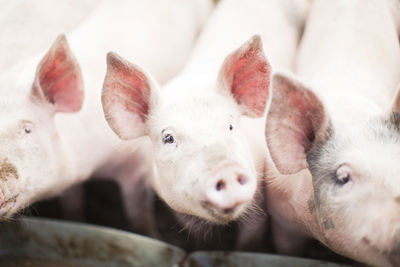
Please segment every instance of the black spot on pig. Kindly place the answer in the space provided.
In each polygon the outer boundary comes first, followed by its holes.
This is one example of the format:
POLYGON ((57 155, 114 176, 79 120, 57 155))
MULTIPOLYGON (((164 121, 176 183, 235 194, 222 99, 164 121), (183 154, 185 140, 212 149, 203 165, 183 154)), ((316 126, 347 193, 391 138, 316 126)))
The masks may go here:
POLYGON ((371 243, 371 242, 368 238, 364 237, 362 238, 362 242, 368 245, 372 244, 371 243))
POLYGON ((334 223, 333 223, 332 219, 328 218, 330 217, 325 217, 324 221, 323 222, 324 229, 327 230, 334 229, 335 227, 334 223))
POLYGON ((315 204, 313 199, 309 199, 307 202, 308 208, 310 213, 313 213, 315 210, 315 204))
POLYGON ((314 206, 320 204, 325 194, 323 192, 326 185, 330 186, 335 184, 336 167, 335 162, 335 155, 337 155, 338 149, 337 143, 335 139, 335 134, 331 123, 327 128, 326 132, 323 139, 315 143, 307 155, 307 162, 309 166, 309 169, 312 175, 314 190, 314 206))
POLYGON ((328 154, 331 149, 330 143, 331 144, 332 143, 332 139, 334 139, 334 132, 333 128, 331 124, 329 124, 322 140, 320 140, 313 144, 312 148, 310 150, 307 155, 307 162, 309 166, 310 170, 314 177, 314 173, 319 175, 320 170, 322 170, 326 169, 325 165, 331 163, 323 159, 327 152, 328 154), (325 166, 319 166, 322 162, 325 166))

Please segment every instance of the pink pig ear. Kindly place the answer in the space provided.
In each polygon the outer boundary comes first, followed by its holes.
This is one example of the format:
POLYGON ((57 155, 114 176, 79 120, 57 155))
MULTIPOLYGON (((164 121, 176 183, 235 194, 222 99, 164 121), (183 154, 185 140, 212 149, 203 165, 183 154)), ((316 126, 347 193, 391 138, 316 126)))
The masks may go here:
POLYGON ((102 99, 103 110, 107 121, 114 132, 122 139, 130 139, 139 137, 145 134, 145 124, 147 120, 151 103, 151 99, 155 99, 156 88, 153 81, 137 66, 131 63, 114 53, 110 52, 107 56, 107 71, 103 86, 102 99))
POLYGON ((32 95, 37 98, 53 105, 54 105, 56 112, 75 112, 80 110, 83 102, 83 80, 80 68, 78 63, 68 45, 65 35, 60 35, 55 41, 50 49, 43 58, 37 67, 36 74, 32 90, 32 95))
POLYGON ((263 52, 261 37, 257 35, 253 37, 239 48, 226 57, 219 74, 219 81, 221 82, 223 89, 231 90, 230 91, 239 105, 243 114, 252 117, 259 117, 263 115, 269 95, 270 79, 270 66, 263 52))
POLYGON ((306 157, 314 142, 322 139, 329 121, 326 115, 322 104, 313 92, 309 90, 297 81, 280 74, 273 75, 273 92, 272 101, 268 112, 265 131, 267 144, 271 157, 280 173, 285 174, 292 174, 308 167, 306 157))

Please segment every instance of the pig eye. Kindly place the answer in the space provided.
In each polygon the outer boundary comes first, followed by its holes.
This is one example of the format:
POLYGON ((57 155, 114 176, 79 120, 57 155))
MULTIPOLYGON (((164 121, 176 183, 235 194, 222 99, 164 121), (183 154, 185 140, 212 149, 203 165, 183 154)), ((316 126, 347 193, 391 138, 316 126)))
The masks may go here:
POLYGON ((233 127, 231 123, 229 126, 229 130, 232 131, 233 129, 233 127))
POLYGON ((337 182, 342 185, 345 184, 350 181, 351 178, 350 174, 344 174, 340 176, 336 176, 337 182))
POLYGON ((351 181, 351 171, 349 167, 345 165, 340 165, 336 172, 335 179, 336 177, 336 183, 340 185, 343 185, 351 181))
POLYGON ((171 144, 175 142, 175 141, 174 137, 170 134, 166 134, 162 139, 163 144, 171 144))
POLYGON ((32 133, 34 126, 33 122, 26 120, 22 120, 20 123, 21 126, 20 126, 22 129, 24 134, 28 134, 32 133))

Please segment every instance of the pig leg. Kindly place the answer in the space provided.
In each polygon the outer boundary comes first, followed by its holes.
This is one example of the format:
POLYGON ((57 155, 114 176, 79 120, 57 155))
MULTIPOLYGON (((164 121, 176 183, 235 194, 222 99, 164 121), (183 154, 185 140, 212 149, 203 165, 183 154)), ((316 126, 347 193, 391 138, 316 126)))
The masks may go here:
POLYGON ((156 238, 160 237, 156 227, 154 209, 154 204, 155 194, 148 183, 148 175, 146 171, 139 167, 140 168, 130 172, 126 170, 120 175, 116 179, 120 187, 122 195, 125 210, 134 232, 156 238))
POLYGON ((280 254, 295 256, 301 256, 305 255, 306 251, 306 245, 308 239, 293 233, 285 228, 279 223, 271 219, 272 234, 273 242, 275 247, 275 251, 280 254))
POLYGON ((255 251, 259 250, 264 247, 264 238, 266 234, 267 224, 267 218, 265 215, 262 219, 258 219, 254 222, 240 224, 240 226, 236 244, 235 249, 241 251, 255 251))
POLYGON ((84 204, 84 188, 82 184, 78 184, 64 191, 60 197, 60 202, 61 202, 63 218, 68 220, 84 222, 85 221, 84 204))

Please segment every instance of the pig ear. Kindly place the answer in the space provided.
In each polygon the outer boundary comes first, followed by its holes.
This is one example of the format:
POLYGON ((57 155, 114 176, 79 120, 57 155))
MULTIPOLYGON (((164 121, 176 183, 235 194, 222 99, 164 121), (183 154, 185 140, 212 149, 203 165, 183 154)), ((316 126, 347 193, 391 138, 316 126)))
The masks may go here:
POLYGON ((275 74, 273 77, 273 94, 271 104, 268 112, 265 131, 267 144, 271 157, 280 173, 285 174, 292 174, 308 167, 306 157, 314 142, 323 138, 328 123, 328 119, 326 115, 322 104, 313 92, 306 88, 298 82, 281 74, 275 74))
POLYGON ((224 90, 229 90, 238 104, 243 114, 252 117, 259 117, 263 115, 269 95, 270 79, 270 66, 263 52, 262 43, 260 36, 256 35, 238 49, 227 56, 221 68, 219 75, 219 79, 221 86, 224 90))
POLYGON ((108 123, 114 132, 122 139, 130 139, 139 137, 145 134, 145 126, 149 113, 150 108, 153 104, 150 102, 156 100, 157 86, 145 73, 141 68, 131 63, 114 53, 110 52, 107 56, 107 70, 103 86, 102 97, 102 103, 105 116, 108 123))
POLYGON ((55 41, 50 49, 42 59, 37 68, 34 82, 32 90, 32 94, 35 98, 51 104, 55 107, 55 112, 75 112, 80 110, 83 102, 83 80, 80 68, 78 63, 69 47, 65 35, 60 35, 55 41))

